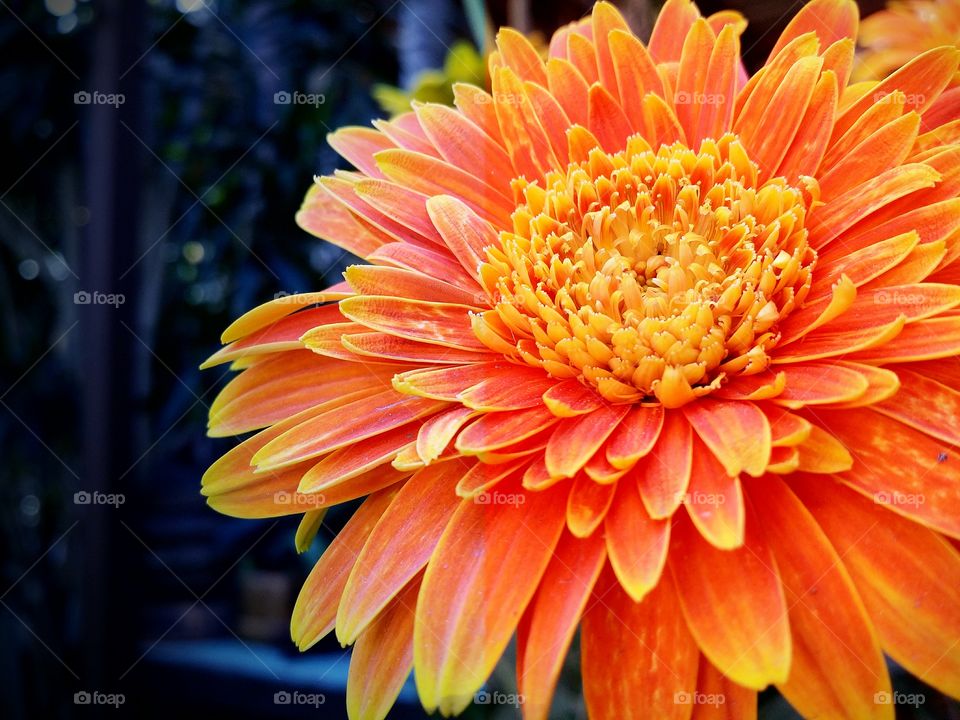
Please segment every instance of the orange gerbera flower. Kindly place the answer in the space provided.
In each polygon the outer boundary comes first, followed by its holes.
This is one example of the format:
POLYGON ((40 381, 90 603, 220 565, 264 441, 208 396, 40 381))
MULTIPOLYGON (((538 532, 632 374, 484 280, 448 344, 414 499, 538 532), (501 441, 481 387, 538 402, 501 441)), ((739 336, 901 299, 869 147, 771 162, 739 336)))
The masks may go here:
POLYGON ((491 62, 492 92, 457 85, 456 108, 425 104, 392 121, 335 132, 329 142, 358 169, 318 179, 297 218, 305 229, 368 260, 347 270, 345 285, 260 305, 230 326, 210 364, 233 362, 243 369, 211 407, 210 433, 220 436, 257 431, 208 470, 203 489, 212 507, 234 516, 261 517, 306 512, 297 545, 306 544, 328 505, 367 497, 308 577, 294 611, 291 633, 302 650, 333 629, 344 644, 355 643, 347 691, 351 718, 383 718, 412 667, 425 708, 455 714, 469 705, 516 632, 518 686, 527 720, 546 718, 560 667, 577 629, 581 631, 583 688, 590 718, 753 717, 757 691, 774 683, 801 713, 812 717, 893 718, 884 653, 950 696, 960 692, 960 499, 960 155, 957 96, 943 93, 957 69, 959 52, 951 46, 925 52, 879 84, 849 86, 858 16, 852 0, 814 0, 792 20, 763 69, 748 79, 740 62, 737 15, 703 18, 687 0, 668 0, 646 46, 609 3, 554 35, 546 63, 517 31, 501 30, 491 62))
POLYGON ((881 79, 925 51, 942 46, 960 44, 960 0, 892 0, 885 9, 870 15, 861 24, 858 41, 864 50, 859 55, 853 75, 854 79, 863 80, 881 79))

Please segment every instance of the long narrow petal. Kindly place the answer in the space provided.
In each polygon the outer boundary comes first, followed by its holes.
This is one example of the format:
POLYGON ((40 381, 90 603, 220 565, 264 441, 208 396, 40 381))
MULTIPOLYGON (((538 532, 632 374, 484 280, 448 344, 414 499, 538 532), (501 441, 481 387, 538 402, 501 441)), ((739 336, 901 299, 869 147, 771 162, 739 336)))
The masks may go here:
POLYGON ((715 666, 737 683, 758 690, 770 683, 784 683, 789 676, 791 653, 791 638, 785 597, 779 573, 769 547, 755 521, 747 524, 744 547, 734 550, 719 550, 702 538, 690 522, 682 517, 674 528, 671 552, 668 564, 677 583, 680 600, 687 623, 700 648, 715 666))
POLYGON ((485 681, 511 637, 550 560, 564 526, 566 494, 557 490, 529 493, 514 483, 506 494, 513 497, 513 503, 494 504, 462 503, 446 528, 428 566, 418 602, 415 627, 415 677, 422 702, 428 710, 440 709, 446 714, 462 711, 485 681))
POLYGON ((608 553, 615 574, 626 593, 636 602, 640 602, 660 581, 667 555, 670 535, 670 522, 666 519, 653 520, 644 507, 635 484, 628 479, 616 484, 616 494, 605 522, 605 530, 608 553))
POLYGON ((699 654, 677 601, 677 593, 669 579, 662 582, 641 602, 635 602, 621 587, 611 572, 606 571, 598 582, 591 605, 585 613, 582 626, 581 657, 584 696, 589 717, 595 720, 644 720, 655 717, 670 720, 688 720, 692 707, 681 701, 695 690, 699 654))
POLYGON ((891 691, 890 681, 879 643, 866 611, 839 555, 809 512, 781 479, 767 476, 761 480, 748 480, 747 491, 757 511, 751 520, 760 520, 766 537, 773 550, 787 596, 790 624, 793 635, 793 658, 789 679, 779 687, 786 697, 806 717, 893 718, 893 705, 876 703, 875 696, 891 691))

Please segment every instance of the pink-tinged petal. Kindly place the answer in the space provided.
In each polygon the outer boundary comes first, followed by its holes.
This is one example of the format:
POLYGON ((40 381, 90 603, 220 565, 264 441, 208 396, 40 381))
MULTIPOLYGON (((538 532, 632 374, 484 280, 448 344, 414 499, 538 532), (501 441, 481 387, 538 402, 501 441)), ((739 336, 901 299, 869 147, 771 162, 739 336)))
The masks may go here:
POLYGON ((730 550, 740 547, 744 544, 745 511, 744 502, 739 476, 731 477, 716 457, 699 439, 694 438, 693 461, 688 489, 684 501, 689 516, 703 537, 717 548, 730 550))
POLYGON ((674 528, 668 565, 677 583, 678 593, 687 623, 701 650, 722 673, 740 685, 759 690, 771 683, 784 683, 789 676, 791 653, 791 636, 783 587, 771 551, 756 521, 747 523, 744 546, 735 550, 720 550, 706 541, 686 518, 681 516, 674 528))
POLYGON ((893 720, 893 705, 876 703, 875 696, 891 691, 890 681, 879 643, 868 615, 839 555, 810 513, 783 481, 774 477, 748 481, 747 490, 757 512, 750 517, 752 522, 760 521, 766 538, 772 548, 786 593, 793 640, 793 656, 789 679, 779 687, 786 697, 804 716, 873 718, 893 720))
POLYGON ((413 579, 428 562, 444 529, 461 501, 453 490, 463 471, 461 464, 454 460, 427 467, 413 474, 400 490, 389 507, 371 531, 363 547, 359 549, 348 578, 344 578, 345 584, 336 615, 336 633, 341 643, 352 643, 401 590, 413 579))
POLYGON ((417 235, 427 239, 441 246, 443 242, 430 220, 426 210, 427 196, 400 185, 385 180, 373 179, 363 179, 354 183, 354 191, 358 197, 370 206, 390 217, 417 235))
POLYGON ((471 291, 415 271, 376 265, 355 265, 347 268, 344 274, 349 284, 358 294, 370 296, 382 296, 451 304, 468 305, 478 309, 489 307, 485 294, 475 291, 471 291))
POLYGON ((544 407, 536 407, 526 410, 485 414, 466 427, 457 438, 455 445, 464 454, 475 454, 507 447, 513 444, 531 437, 555 424, 558 419, 544 407))
POLYGON ((578 538, 585 538, 590 536, 604 520, 613 500, 616 489, 616 484, 603 484, 596 482, 583 472, 575 476, 569 494, 567 506, 567 525, 571 533, 578 538))
POLYGON ((471 277, 477 277, 480 265, 486 261, 486 247, 497 245, 498 237, 496 230, 461 201, 451 196, 436 196, 427 201, 427 210, 434 225, 450 250, 471 277))
POLYGON ((492 362, 500 358, 492 354, 428 344, 379 332, 342 334, 340 344, 355 362, 367 364, 376 363, 391 363, 398 362, 436 365, 492 362))
POLYGON ((953 537, 960 537, 960 458, 955 447, 920 432, 868 408, 818 413, 818 423, 845 445, 854 457, 854 468, 838 477, 856 490, 888 506, 891 510, 953 537))
POLYGON ((545 458, 547 468, 551 476, 564 477, 573 477, 601 447, 629 410, 627 405, 616 406, 604 407, 589 414, 560 420, 548 443, 545 458))
POLYGON ((379 178, 383 177, 374 159, 375 154, 381 151, 395 147, 394 143, 382 133, 370 128, 362 127, 345 127, 327 135, 327 141, 335 151, 350 162, 357 168, 370 177, 379 178))
POLYGON ((420 423, 414 422, 358 442, 329 454, 302 475, 297 491, 301 493, 321 493, 330 488, 390 462, 405 448, 414 445, 420 423))
POLYGON ((614 573, 623 589, 635 602, 639 602, 656 587, 661 578, 667 556, 671 525, 667 519, 652 519, 644 507, 635 484, 628 478, 616 484, 616 495, 605 521, 605 533, 608 553, 614 573))
POLYGON ((405 338, 456 349, 479 350, 487 349, 476 338, 471 329, 469 314, 472 309, 468 306, 437 302, 419 301, 378 296, 349 297, 341 302, 340 308, 345 316, 372 329, 390 333, 405 338))
POLYGON ((261 470, 282 468, 399 427, 415 419, 431 415, 446 406, 444 402, 401 395, 391 389, 351 402, 305 420, 268 443, 255 454, 251 461, 261 470))
POLYGON ((603 539, 599 534, 581 540, 565 533, 561 538, 540 583, 540 587, 530 604, 518 630, 517 665, 517 678, 518 692, 524 696, 523 711, 524 720, 547 720, 553 695, 564 660, 580 621, 581 616, 605 562, 605 547, 603 539))
POLYGON ((482 89, 474 85, 466 83, 453 83, 454 105, 469 119, 480 128, 497 143, 502 145, 492 97, 482 89))
POLYGON ((368 256, 368 260, 374 264, 387 265, 406 269, 442 279, 446 282, 474 292, 480 289, 475 277, 468 274, 456 259, 448 252, 438 247, 430 248, 417 246, 406 243, 390 243, 379 248, 368 256))
POLYGON ((513 171, 510 159, 505 150, 479 127, 455 109, 439 104, 419 105, 415 110, 425 133, 446 161, 456 167, 472 173, 490 187, 506 189, 513 171))
POLYGON ((693 430, 681 412, 675 410, 665 412, 659 438, 649 454, 628 476, 637 478, 641 497, 644 505, 651 517, 659 519, 671 516, 681 504, 688 487, 692 463, 693 443, 693 430))
POLYGON ((282 316, 220 349, 204 362, 199 368, 204 369, 226 363, 278 352, 302 349, 301 337, 312 328, 342 321, 343 317, 338 306, 333 304, 310 308, 282 316))
POLYGON ((703 400, 684 406, 683 413, 697 434, 720 461, 730 477, 743 472, 756 477, 763 473, 769 460, 771 436, 769 422, 761 410, 754 403, 703 400))
POLYGON ((420 368, 396 374, 392 381, 393 387, 404 394, 453 401, 457 401, 462 393, 492 377, 510 377, 513 371, 517 371, 517 381, 521 382, 530 379, 538 379, 540 375, 534 368, 518 368, 502 360, 485 363, 473 363, 460 366, 433 368, 420 368))
POLYGON ((797 475, 790 484, 824 531, 849 572, 879 637, 883 651, 912 673, 950 696, 960 696, 960 645, 955 641, 960 635, 960 552, 941 536, 919 524, 893 514, 883 507, 843 487, 818 477, 797 475))
POLYGON ((314 567, 304 584, 297 599, 291 619, 291 637, 302 652, 310 647, 333 629, 338 605, 349 575, 360 553, 377 522, 393 501, 396 492, 385 490, 371 496, 364 502, 334 539, 314 567))
POLYGON ((666 720, 688 720, 693 706, 677 701, 695 691, 699 653, 687 627, 677 600, 677 592, 667 577, 641 602, 635 602, 621 587, 608 569, 601 575, 582 623, 581 664, 584 697, 589 717, 594 720, 646 720, 651 717, 666 720))
POLYGON ((397 698, 413 667, 413 633, 416 601, 420 586, 420 579, 414 579, 383 611, 358 639, 351 655, 347 682, 346 701, 348 716, 353 720, 384 720, 397 698))
POLYGON ((515 482, 502 492, 514 502, 480 504, 464 500, 450 521, 428 565, 418 601, 414 636, 415 676, 422 704, 430 711, 439 708, 445 715, 462 711, 487 678, 513 634, 550 561, 564 526, 566 495, 563 491, 527 493, 515 482))
POLYGON ((429 196, 447 194, 458 197, 484 218, 501 227, 508 227, 513 204, 499 189, 492 187, 465 171, 457 168, 444 161, 411 151, 398 149, 381 151, 376 157, 379 166, 387 177, 397 183, 429 196))

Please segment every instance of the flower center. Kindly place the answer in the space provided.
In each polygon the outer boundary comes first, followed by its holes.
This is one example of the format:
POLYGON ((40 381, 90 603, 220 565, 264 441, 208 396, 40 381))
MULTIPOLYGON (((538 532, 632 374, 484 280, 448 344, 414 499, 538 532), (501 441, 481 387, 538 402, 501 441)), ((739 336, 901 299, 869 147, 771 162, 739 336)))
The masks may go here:
POLYGON ((474 319, 474 330, 483 343, 516 361, 540 367, 556 378, 577 378, 614 403, 651 401, 675 408, 718 387, 727 376, 758 373, 769 365, 769 352, 778 341, 777 324, 805 299, 817 253, 808 245, 804 221, 812 196, 778 178, 758 183, 758 169, 732 134, 716 140, 705 140, 697 153, 680 143, 654 150, 638 136, 631 137, 625 150, 612 155, 589 143, 564 171, 549 173, 542 182, 513 181, 519 204, 513 216, 513 232, 501 232, 499 246, 490 247, 479 272, 495 307, 474 319))

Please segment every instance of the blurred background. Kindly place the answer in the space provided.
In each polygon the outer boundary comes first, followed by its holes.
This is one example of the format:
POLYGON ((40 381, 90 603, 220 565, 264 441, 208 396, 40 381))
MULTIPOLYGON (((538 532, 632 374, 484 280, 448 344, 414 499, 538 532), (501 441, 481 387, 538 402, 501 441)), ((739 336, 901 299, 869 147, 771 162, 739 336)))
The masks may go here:
MULTIPOLYGON (((0 170, 0 429, 3 462, 0 466, 0 718, 200 716, 237 718, 345 717, 343 696, 348 654, 331 638, 301 656, 289 641, 287 627, 292 603, 308 570, 353 508, 331 511, 312 550, 298 557, 292 545, 297 518, 252 522, 225 518, 208 509, 199 493, 199 476, 232 442, 205 438, 206 408, 225 381, 222 369, 199 373, 197 365, 217 348, 220 331, 241 312, 278 294, 318 289, 337 281, 351 258, 297 229, 292 218, 314 174, 331 172, 339 163, 324 135, 343 124, 364 124, 408 102, 411 88, 423 99, 447 100, 450 77, 484 82, 480 54, 489 26, 508 23, 543 37, 589 10, 587 0, 350 0, 0 0, 0 106, 6 151, 0 170)), ((744 40, 748 64, 761 63, 797 2, 732 0, 752 21, 744 40)), ((896 688, 925 694, 922 707, 900 707, 900 718, 957 718, 958 706, 899 673, 896 688)), ((555 707, 557 718, 582 718, 575 654, 555 707)), ((618 2, 640 35, 647 33, 656 3, 618 2)), ((761 718, 795 717, 775 692, 761 697, 761 718)), ((402 694, 393 718, 423 717, 411 685, 402 694)), ((520 717, 514 707, 473 706, 465 717, 520 717)), ((512 667, 505 666, 490 686, 510 691, 512 667)), ((701 2, 705 14, 721 8, 721 2, 701 2)))

